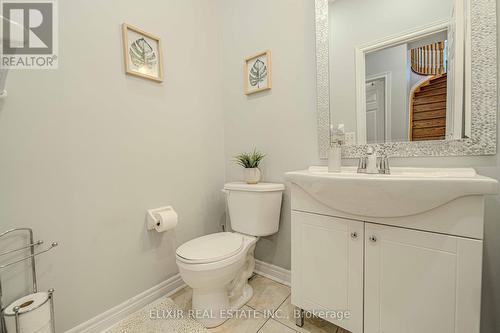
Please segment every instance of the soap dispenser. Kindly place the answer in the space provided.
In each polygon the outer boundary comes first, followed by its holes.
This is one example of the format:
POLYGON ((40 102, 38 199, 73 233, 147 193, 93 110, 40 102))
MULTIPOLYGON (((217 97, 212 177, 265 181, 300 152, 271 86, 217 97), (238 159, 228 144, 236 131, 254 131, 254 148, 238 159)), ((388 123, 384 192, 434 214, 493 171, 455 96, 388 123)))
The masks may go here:
POLYGON ((331 138, 330 145, 328 153, 328 172, 337 173, 341 172, 342 160, 342 146, 344 142, 345 138, 344 124, 340 124, 336 130, 334 130, 333 125, 330 127, 331 133, 331 138))

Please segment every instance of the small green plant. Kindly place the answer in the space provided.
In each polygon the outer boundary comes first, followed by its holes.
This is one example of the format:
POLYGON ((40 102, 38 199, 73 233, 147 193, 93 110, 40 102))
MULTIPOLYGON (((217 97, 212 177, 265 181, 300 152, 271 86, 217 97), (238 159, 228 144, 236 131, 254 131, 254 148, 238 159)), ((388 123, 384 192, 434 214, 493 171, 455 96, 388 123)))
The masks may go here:
POLYGON ((251 153, 242 153, 236 156, 235 155, 234 161, 239 165, 245 168, 258 168, 260 163, 266 155, 254 149, 255 150, 251 153))

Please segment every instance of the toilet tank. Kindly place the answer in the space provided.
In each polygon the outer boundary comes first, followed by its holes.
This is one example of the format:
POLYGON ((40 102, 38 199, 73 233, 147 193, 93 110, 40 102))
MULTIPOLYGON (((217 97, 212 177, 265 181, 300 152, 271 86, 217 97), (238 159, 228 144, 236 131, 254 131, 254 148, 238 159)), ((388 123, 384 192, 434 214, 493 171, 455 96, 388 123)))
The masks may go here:
POLYGON ((231 223, 232 230, 244 234, 254 236, 265 236, 273 234, 278 231, 282 197, 282 193, 286 187, 282 184, 265 183, 253 184, 249 184, 238 182, 233 183, 229 183, 224 186, 224 191, 226 194, 228 211, 231 223))

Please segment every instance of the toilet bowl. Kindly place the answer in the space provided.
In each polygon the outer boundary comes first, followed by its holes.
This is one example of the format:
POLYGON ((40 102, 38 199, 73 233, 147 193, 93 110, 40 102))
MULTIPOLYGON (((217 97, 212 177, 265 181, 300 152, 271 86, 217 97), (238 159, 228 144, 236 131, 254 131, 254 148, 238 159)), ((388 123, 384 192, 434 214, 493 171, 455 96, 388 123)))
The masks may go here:
POLYGON ((255 265, 254 252, 258 237, 274 234, 278 230, 282 193, 285 185, 264 183, 253 185, 241 183, 230 183, 225 185, 224 190, 226 194, 228 211, 233 232, 221 232, 200 237, 187 242, 180 246, 176 252, 176 260, 180 274, 185 283, 193 289, 192 310, 194 317, 206 327, 215 327, 221 324, 230 317, 230 311, 238 309, 251 299, 253 291, 248 282, 253 273, 255 265))
POLYGON ((180 274, 186 284, 193 289, 192 309, 195 316, 205 327, 214 327, 224 323, 228 311, 238 309, 251 299, 253 291, 248 281, 253 272, 255 264, 253 253, 257 238, 236 233, 218 233, 195 239, 182 245, 177 251, 176 259, 180 274), (207 248, 218 249, 208 253, 202 250, 207 248), (231 243, 233 248, 225 244, 231 243), (197 255, 192 255, 198 251, 197 255))

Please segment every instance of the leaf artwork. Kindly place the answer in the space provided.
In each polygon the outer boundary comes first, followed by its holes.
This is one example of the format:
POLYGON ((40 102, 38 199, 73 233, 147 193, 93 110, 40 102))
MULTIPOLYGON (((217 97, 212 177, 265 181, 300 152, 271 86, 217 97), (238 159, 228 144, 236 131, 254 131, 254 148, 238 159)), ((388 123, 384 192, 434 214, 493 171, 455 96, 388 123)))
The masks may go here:
POLYGON ((255 87, 260 88, 260 83, 262 83, 266 78, 268 73, 267 71, 267 67, 264 62, 259 59, 257 59, 250 70, 249 77, 249 81, 252 87, 255 87))
POLYGON ((140 68, 145 66, 151 70, 157 62, 157 56, 152 47, 144 38, 140 38, 133 42, 130 47, 130 57, 132 62, 135 66, 140 68))

